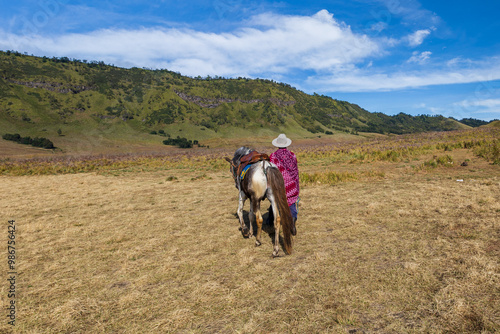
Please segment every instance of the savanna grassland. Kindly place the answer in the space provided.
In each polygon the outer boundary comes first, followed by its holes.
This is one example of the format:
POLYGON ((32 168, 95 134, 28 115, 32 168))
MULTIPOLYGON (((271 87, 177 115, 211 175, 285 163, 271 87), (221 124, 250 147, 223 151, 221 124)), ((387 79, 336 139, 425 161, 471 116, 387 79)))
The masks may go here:
MULTIPOLYGON (((69 157, 65 155, 1 159, 0 164, 2 234, 0 244, 4 245, 0 297, 2 313, 0 325, 1 333, 268 333, 498 333, 500 329, 500 130, 494 127, 454 132, 382 137, 358 141, 316 144, 296 141, 291 148, 298 155, 301 183, 301 198, 293 253, 271 258, 273 228, 265 227, 262 246, 256 248, 252 239, 244 239, 238 229, 236 188, 223 157, 238 148, 171 150, 163 154, 153 153, 69 157), (15 328, 7 324, 7 220, 16 220, 17 311, 15 328)), ((270 146, 254 147, 271 154, 270 146)), ((267 218, 267 202, 262 207, 267 218)))

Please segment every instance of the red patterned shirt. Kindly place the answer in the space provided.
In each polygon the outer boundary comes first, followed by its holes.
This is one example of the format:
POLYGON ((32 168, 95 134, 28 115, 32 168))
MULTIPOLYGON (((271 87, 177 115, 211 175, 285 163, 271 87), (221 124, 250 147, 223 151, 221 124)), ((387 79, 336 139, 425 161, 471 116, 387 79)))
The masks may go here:
POLYGON ((270 161, 276 165, 279 169, 282 174, 284 179, 287 198, 288 204, 289 206, 293 204, 297 201, 299 194, 299 179, 298 166, 296 157, 294 153, 285 148, 281 148, 276 151, 270 155, 270 161))

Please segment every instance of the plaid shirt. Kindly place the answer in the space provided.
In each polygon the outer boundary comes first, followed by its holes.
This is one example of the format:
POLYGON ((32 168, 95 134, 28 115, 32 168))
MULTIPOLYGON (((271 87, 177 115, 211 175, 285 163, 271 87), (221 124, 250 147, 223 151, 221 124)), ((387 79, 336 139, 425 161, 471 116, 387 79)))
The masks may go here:
POLYGON ((299 194, 299 177, 297 161, 296 157, 294 153, 285 148, 281 148, 276 151, 270 155, 270 161, 278 167, 284 178, 287 200, 289 206, 293 204, 297 201, 299 194))

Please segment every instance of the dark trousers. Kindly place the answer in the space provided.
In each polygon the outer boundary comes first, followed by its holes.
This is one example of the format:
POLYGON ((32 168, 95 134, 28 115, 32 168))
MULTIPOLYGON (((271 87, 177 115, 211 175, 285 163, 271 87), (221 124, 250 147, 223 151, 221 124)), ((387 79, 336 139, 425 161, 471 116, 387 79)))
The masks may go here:
MULTIPOLYGON (((296 203, 294 203, 290 206, 289 206, 292 217, 296 220, 297 220, 297 218, 298 212, 296 203)), ((267 219, 267 223, 270 225, 272 225, 274 220, 274 216, 272 208, 272 206, 270 206, 269 209, 269 214, 267 219)))

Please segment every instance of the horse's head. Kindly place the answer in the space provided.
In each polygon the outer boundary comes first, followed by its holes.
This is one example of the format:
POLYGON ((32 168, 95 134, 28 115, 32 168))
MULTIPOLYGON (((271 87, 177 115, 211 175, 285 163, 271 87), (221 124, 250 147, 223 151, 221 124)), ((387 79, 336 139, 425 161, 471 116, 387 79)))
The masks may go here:
POLYGON ((236 188, 238 188, 237 175, 238 166, 240 165, 240 161, 242 157, 248 154, 253 151, 249 148, 244 146, 237 149, 232 159, 225 157, 225 160, 229 162, 230 164, 230 172, 232 173, 236 188))
MULTIPOLYGON (((232 175, 235 182, 236 184, 236 175, 237 165, 234 164, 233 160, 227 157, 224 159, 230 163, 230 171, 232 175)), ((237 183, 236 186, 237 188, 237 183)))

